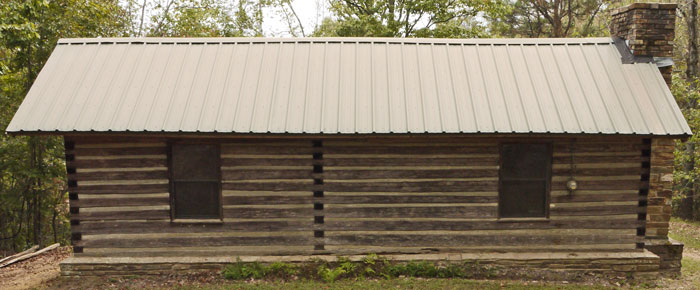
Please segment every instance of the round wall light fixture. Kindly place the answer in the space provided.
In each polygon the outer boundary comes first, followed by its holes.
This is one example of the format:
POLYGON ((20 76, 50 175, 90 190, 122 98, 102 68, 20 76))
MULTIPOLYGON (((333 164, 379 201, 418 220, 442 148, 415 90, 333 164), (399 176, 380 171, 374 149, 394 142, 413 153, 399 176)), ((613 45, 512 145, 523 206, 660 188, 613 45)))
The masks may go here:
POLYGON ((576 180, 572 178, 567 181, 566 186, 570 194, 572 194, 577 188, 577 182, 576 180))

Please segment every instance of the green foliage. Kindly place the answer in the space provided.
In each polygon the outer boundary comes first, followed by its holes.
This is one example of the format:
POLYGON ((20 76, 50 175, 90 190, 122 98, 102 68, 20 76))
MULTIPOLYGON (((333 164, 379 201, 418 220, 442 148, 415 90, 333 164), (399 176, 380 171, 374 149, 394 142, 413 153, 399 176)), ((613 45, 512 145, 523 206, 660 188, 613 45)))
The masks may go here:
POLYGON ((383 269, 385 265, 389 265, 389 261, 385 258, 381 257, 374 253, 372 253, 362 258, 362 272, 358 275, 361 277, 372 277, 381 276, 385 278, 389 278, 389 275, 385 273, 384 269, 383 269))
MULTIPOLYGON (((674 155, 675 159, 676 170, 674 170, 674 192, 672 203, 674 215, 696 220, 700 219, 700 197, 697 196, 698 188, 698 182, 700 182, 700 136, 695 134, 683 142, 678 141, 674 155), (691 170, 687 170, 686 166, 690 166, 691 170), (689 202, 686 198, 691 197, 689 202)), ((695 84, 687 80, 678 72, 673 75, 672 91, 692 131, 695 132, 700 132, 700 109, 698 105, 700 101, 700 91, 697 90, 699 80, 694 80, 695 84)))
POLYGON ((329 267, 325 265, 321 265, 318 269, 318 274, 322 281, 326 282, 327 283, 331 283, 335 281, 342 275, 347 273, 347 270, 343 267, 329 268, 329 267))
POLYGON ((473 277, 474 275, 472 267, 468 263, 462 264, 447 264, 443 266, 437 266, 435 263, 427 261, 422 261, 418 262, 413 261, 403 264, 390 265, 387 270, 391 277, 397 277, 404 276, 411 277, 434 278, 462 278, 473 277))
MULTIPOLYGON (((263 1, 240 0, 236 1, 220 0, 168 0, 166 1, 157 1, 151 11, 152 15, 149 24, 144 30, 148 36, 191 37, 211 37, 215 36, 228 37, 252 35, 257 36, 262 36, 262 15, 263 1)), ((138 16, 134 15, 134 21, 139 21, 138 16)), ((135 12, 139 14, 140 10, 135 12)))
POLYGON ((257 279, 268 279, 295 280, 299 278, 319 280, 328 283, 333 283, 341 279, 359 279, 372 278, 389 279, 399 277, 444 278, 461 278, 490 277, 493 269, 479 266, 468 262, 460 263, 449 263, 426 261, 413 261, 405 263, 393 263, 384 257, 374 254, 370 254, 359 261, 352 261, 345 257, 340 257, 334 262, 328 262, 317 259, 295 265, 284 263, 274 263, 267 266, 256 262, 252 263, 243 263, 239 261, 226 267, 222 273, 225 278, 234 280, 257 279))
POLYGON ((255 279, 270 278, 275 278, 287 280, 297 276, 299 272, 299 267, 291 264, 279 262, 272 263, 268 266, 262 264, 258 262, 248 263, 244 263, 239 260, 236 263, 226 266, 222 272, 222 274, 226 279, 237 280, 255 279))
POLYGON ((505 37, 591 37, 608 35, 609 10, 608 12, 609 1, 601 0, 572 0, 550 1, 524 0, 502 0, 505 7, 505 12, 501 11, 494 13, 487 11, 486 16, 492 34, 505 37))
POLYGON ((275 262, 270 265, 270 273, 273 273, 281 277, 288 277, 286 278, 292 277, 298 274, 298 267, 291 264, 280 262, 275 262))
POLYGON ((338 261, 339 265, 340 264, 339 268, 343 269, 346 273, 351 273, 355 272, 358 268, 358 265, 353 262, 347 258, 345 257, 340 257, 338 261))
POLYGON ((329 5, 333 17, 324 19, 320 27, 313 34, 317 36, 344 36, 401 37, 442 37, 446 38, 465 37, 477 37, 486 36, 485 27, 475 19, 479 13, 487 11, 494 15, 499 15, 505 11, 501 1, 459 0, 385 0, 381 1, 369 0, 332 0, 329 5))
MULTIPOLYGON (((4 130, 54 47, 59 37, 70 37, 119 36, 127 27, 123 11, 115 1, 57 0, 5 0, 0 7, 0 129, 4 130)), ((19 251, 33 244, 68 243, 69 227, 65 178, 65 165, 63 161, 63 139, 55 137, 17 137, 1 134, 0 139, 0 253, 19 251)))
POLYGON ((242 277, 247 278, 261 279, 262 278, 267 275, 268 271, 268 268, 261 266, 263 265, 257 262, 255 262, 245 266, 241 267, 241 271, 242 277))

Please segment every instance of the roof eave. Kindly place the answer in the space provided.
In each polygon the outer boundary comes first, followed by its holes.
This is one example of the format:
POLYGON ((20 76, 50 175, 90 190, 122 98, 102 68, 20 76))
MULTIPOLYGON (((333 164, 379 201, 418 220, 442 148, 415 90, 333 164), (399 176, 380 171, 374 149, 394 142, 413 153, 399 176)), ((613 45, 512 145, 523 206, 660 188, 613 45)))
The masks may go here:
POLYGON ((561 138, 572 137, 631 137, 675 139, 686 140, 693 135, 688 133, 674 134, 645 134, 623 133, 559 133, 525 132, 521 133, 515 132, 461 132, 449 133, 445 132, 435 133, 418 133, 414 132, 398 133, 275 133, 237 132, 191 132, 177 131, 173 132, 163 131, 152 132, 152 131, 21 131, 6 131, 5 133, 11 136, 141 136, 176 136, 187 137, 191 136, 230 137, 315 137, 323 136, 324 137, 341 136, 345 137, 358 136, 396 136, 400 135, 411 136, 466 136, 528 137, 557 137, 561 138))

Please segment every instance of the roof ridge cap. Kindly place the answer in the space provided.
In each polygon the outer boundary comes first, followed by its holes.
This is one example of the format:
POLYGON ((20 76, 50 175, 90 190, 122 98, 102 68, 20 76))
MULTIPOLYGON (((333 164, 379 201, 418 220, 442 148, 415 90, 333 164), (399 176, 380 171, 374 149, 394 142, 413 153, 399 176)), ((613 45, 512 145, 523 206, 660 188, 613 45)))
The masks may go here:
POLYGON ((610 37, 588 38, 457 38, 453 39, 447 38, 392 38, 358 37, 313 37, 291 38, 249 37, 198 37, 194 38, 184 37, 126 37, 104 38, 62 38, 58 40, 58 44, 68 45, 89 44, 222 44, 245 43, 380 43, 403 44, 439 44, 496 45, 551 44, 613 44, 613 39, 610 37))

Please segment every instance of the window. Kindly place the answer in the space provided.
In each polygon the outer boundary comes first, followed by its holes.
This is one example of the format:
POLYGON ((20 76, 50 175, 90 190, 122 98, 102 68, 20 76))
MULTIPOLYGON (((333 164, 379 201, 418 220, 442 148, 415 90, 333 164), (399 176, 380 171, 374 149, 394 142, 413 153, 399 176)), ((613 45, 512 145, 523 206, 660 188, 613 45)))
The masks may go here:
POLYGON ((218 146, 207 144, 173 144, 171 148, 170 175, 171 173, 171 195, 173 214, 173 219, 221 219, 220 193, 221 189, 220 176, 220 159, 218 146))
POLYGON ((504 218, 516 218, 547 217, 548 197, 551 167, 551 148, 549 144, 539 143, 537 144, 502 144, 500 157, 501 161, 499 185, 499 217, 504 218))

